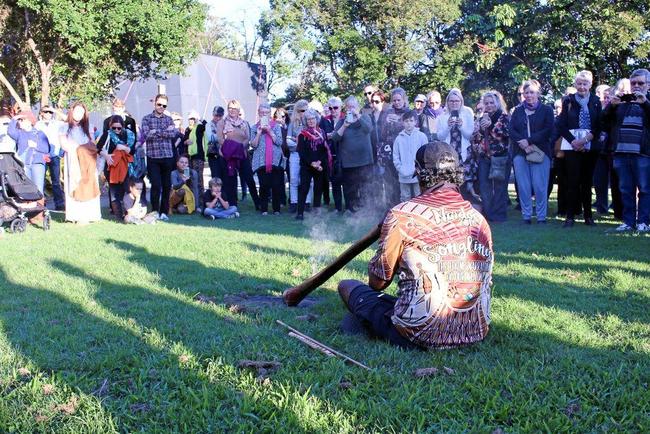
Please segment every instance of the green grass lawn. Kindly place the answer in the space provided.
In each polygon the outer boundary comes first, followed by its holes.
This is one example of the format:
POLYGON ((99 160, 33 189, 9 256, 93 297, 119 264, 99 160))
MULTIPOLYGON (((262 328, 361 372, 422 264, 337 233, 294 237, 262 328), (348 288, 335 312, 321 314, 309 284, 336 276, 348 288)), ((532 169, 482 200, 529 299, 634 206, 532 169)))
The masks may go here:
POLYGON ((363 278, 371 251, 367 250, 312 296, 318 302, 310 308, 271 307, 238 311, 223 304, 225 295, 242 293, 279 296, 285 288, 297 284, 367 231, 373 222, 329 215, 297 222, 286 215, 261 218, 244 205, 243 218, 213 222, 197 217, 173 217, 171 222, 150 226, 127 226, 107 221, 83 227, 54 222, 50 233, 31 227, 22 235, 5 234, 0 241, 0 432, 416 432, 650 432, 650 236, 604 234, 615 222, 605 219, 595 229, 579 224, 566 231, 556 219, 546 226, 522 226, 514 210, 508 223, 492 226, 496 254, 491 329, 486 341, 468 348, 432 352, 403 351, 362 336, 345 336, 338 327, 346 312, 335 291, 337 279, 363 278), (307 348, 274 322, 279 319, 373 368, 368 372, 307 348), (282 365, 265 380, 252 371, 236 367, 242 359, 276 361, 282 365), (439 375, 415 379, 415 368, 438 367, 439 375), (194 301, 196 293, 217 298, 215 305, 194 301), (302 319, 308 312, 319 316, 310 322, 302 319))

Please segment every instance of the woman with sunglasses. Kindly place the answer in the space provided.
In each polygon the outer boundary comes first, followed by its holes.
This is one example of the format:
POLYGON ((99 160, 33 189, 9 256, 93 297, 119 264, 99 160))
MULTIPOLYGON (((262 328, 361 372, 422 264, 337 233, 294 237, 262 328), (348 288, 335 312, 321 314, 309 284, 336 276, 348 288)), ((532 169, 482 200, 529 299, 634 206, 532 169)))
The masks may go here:
POLYGON ((103 156, 106 162, 105 171, 105 176, 109 183, 109 188, 111 200, 110 205, 113 214, 118 221, 122 221, 124 217, 123 204, 123 198, 128 189, 128 184, 129 166, 133 165, 133 156, 135 152, 135 134, 130 130, 125 128, 124 121, 120 115, 114 115, 109 120, 109 129, 104 132, 97 143, 97 150, 99 154, 103 156))
MULTIPOLYGON (((303 99, 296 102, 294 105, 291 121, 288 127, 287 139, 287 143, 290 153, 289 161, 290 173, 290 178, 289 182, 290 190, 290 202, 289 213, 297 212, 298 196, 298 192, 301 178, 300 175, 300 158, 297 149, 297 145, 298 137, 306 126, 304 115, 308 108, 308 101, 303 99)), ((307 203, 306 207, 309 212, 310 205, 312 198, 311 189, 306 198, 307 203)))
POLYGON ((342 168, 340 164, 340 159, 338 159, 337 144, 332 141, 336 124, 344 118, 342 111, 342 100, 337 97, 331 97, 328 101, 327 106, 329 110, 329 114, 321 118, 319 126, 326 134, 326 139, 332 155, 333 163, 330 169, 329 179, 331 183, 335 207, 338 212, 343 212, 343 197, 342 174, 342 168))

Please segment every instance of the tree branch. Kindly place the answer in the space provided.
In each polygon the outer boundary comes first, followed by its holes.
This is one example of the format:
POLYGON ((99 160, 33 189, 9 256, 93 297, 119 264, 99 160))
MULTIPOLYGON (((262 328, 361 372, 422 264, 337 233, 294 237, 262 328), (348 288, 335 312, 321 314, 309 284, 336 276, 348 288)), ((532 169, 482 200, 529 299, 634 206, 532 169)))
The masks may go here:
POLYGON ((0 70, 0 81, 7 89, 12 96, 16 101, 17 102, 22 105, 23 101, 18 94, 15 89, 7 79, 4 74, 0 70))

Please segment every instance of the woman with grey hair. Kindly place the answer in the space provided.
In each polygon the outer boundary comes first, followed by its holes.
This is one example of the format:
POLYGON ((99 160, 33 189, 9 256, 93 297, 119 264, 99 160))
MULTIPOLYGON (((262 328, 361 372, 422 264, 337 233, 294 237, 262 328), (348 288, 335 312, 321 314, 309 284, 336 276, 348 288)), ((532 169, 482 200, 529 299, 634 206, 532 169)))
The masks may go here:
POLYGON ((539 98, 541 86, 537 80, 527 80, 523 85, 523 95, 524 101, 516 107, 511 116, 509 132, 513 156, 513 163, 519 194, 519 198, 523 220, 525 224, 531 224, 533 208, 532 201, 532 192, 535 196, 537 224, 545 224, 547 215, 547 193, 550 171, 550 160, 552 151, 551 142, 554 125, 553 109, 549 106, 542 103, 539 98))
POLYGON ((373 159, 371 139, 372 121, 368 115, 360 113, 359 101, 353 95, 345 99, 346 116, 337 122, 331 141, 336 144, 342 173, 344 198, 347 210, 354 212, 361 206, 368 186, 372 175, 373 159))
POLYGON ((407 94, 403 88, 399 87, 391 90, 391 107, 387 109, 385 121, 382 129, 380 146, 377 152, 377 162, 382 179, 385 205, 389 208, 400 202, 400 193, 398 175, 397 171, 394 166, 392 157, 394 141, 398 134, 404 129, 402 119, 402 115, 409 110, 407 94))
POLYGON ((484 109, 483 115, 478 120, 477 128, 472 138, 472 142, 478 161, 478 179, 482 213, 489 222, 504 222, 507 218, 508 192, 508 184, 511 166, 509 151, 508 130, 510 118, 502 95, 496 91, 489 91, 484 93, 481 99, 484 109))
POLYGON ((300 180, 299 195, 296 219, 303 220, 304 216, 305 204, 312 179, 314 186, 314 200, 313 205, 314 209, 320 208, 321 202, 323 184, 331 165, 331 155, 327 144, 326 133, 318 126, 319 122, 319 114, 313 109, 308 109, 304 114, 305 127, 298 136, 297 145, 296 149, 299 156, 300 168, 300 180))
POLYGON ((271 192, 271 201, 274 215, 280 214, 280 207, 282 191, 284 187, 284 156, 282 150, 282 132, 281 125, 271 118, 271 108, 269 104, 263 103, 258 106, 258 122, 252 127, 252 137, 250 144, 254 150, 252 158, 252 169, 257 175, 260 182, 260 210, 263 215, 268 215, 269 192, 271 192))
POLYGON ((582 208, 585 224, 589 226, 595 226, 591 208, 591 192, 594 170, 598 154, 602 148, 600 140, 601 127, 600 122, 602 108, 600 100, 596 95, 590 92, 593 80, 592 72, 584 70, 577 73, 573 82, 578 92, 566 96, 562 102, 562 109, 557 122, 559 132, 562 138, 561 149, 564 153, 567 178, 566 190, 567 188, 567 216, 563 227, 568 228, 574 226, 575 210, 582 208))

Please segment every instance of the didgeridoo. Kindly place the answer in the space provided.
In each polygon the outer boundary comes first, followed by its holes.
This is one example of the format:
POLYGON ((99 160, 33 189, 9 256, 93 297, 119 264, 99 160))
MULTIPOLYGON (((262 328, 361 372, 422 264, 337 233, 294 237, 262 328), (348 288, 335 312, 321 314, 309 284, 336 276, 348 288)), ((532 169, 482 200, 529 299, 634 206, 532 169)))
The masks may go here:
POLYGON ((380 225, 377 225, 362 238, 346 250, 331 263, 316 274, 294 287, 285 290, 283 294, 283 299, 287 306, 296 306, 309 294, 325 282, 359 254, 379 239, 381 231, 380 225))

